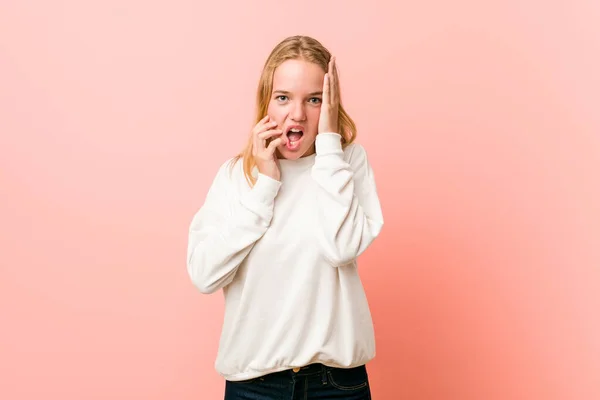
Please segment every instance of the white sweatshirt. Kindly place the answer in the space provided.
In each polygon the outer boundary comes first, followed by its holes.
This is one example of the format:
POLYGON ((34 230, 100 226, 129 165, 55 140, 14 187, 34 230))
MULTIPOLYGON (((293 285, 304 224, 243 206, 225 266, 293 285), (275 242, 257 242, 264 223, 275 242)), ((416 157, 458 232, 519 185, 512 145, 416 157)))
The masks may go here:
POLYGON ((279 159, 281 182, 256 172, 257 183, 251 188, 244 179, 241 161, 231 168, 228 161, 222 165, 208 192, 205 202, 190 224, 187 267, 192 283, 203 293, 212 293, 222 288, 225 298, 225 313, 215 368, 225 379, 233 381, 248 379, 269 373, 319 362, 329 366, 350 367, 365 364, 375 356, 374 331, 369 307, 357 269, 356 258, 366 250, 382 229, 383 219, 372 170, 363 147, 355 142, 342 149, 340 135, 335 133, 320 133, 316 139, 316 154, 296 160, 279 159))

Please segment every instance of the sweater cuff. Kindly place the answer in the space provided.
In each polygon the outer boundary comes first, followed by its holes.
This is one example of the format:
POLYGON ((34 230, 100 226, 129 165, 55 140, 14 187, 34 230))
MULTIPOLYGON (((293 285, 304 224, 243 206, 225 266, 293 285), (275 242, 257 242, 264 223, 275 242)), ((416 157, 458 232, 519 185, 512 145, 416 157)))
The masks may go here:
POLYGON ((339 154, 343 153, 341 139, 341 135, 337 133, 331 132, 322 132, 317 135, 315 143, 316 151, 317 155, 339 154))
POLYGON ((257 178, 255 185, 251 191, 253 197, 258 201, 264 204, 270 204, 274 199, 278 193, 281 186, 281 182, 259 172, 257 178))

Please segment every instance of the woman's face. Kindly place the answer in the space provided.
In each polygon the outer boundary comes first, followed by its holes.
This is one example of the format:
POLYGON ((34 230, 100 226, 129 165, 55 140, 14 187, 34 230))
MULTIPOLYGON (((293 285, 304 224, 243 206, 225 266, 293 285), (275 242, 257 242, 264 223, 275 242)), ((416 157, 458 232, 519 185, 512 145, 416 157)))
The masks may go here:
POLYGON ((287 60, 275 69, 273 80, 273 90, 269 102, 267 114, 278 124, 277 128, 283 130, 283 142, 278 148, 278 158, 294 159, 313 154, 315 150, 314 145, 317 133, 321 107, 323 84, 325 72, 317 64, 301 60, 287 60))

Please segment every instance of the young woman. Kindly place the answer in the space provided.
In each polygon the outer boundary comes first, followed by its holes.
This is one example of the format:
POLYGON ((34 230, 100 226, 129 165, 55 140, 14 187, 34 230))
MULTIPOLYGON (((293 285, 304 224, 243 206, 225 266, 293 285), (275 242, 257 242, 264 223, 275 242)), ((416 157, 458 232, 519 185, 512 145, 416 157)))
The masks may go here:
POLYGON ((371 399, 370 388, 365 364, 375 356, 374 332, 369 308, 357 269, 356 260, 381 232, 383 219, 373 173, 364 148, 355 142, 356 126, 342 106, 335 59, 317 40, 304 36, 294 36, 284 40, 274 48, 267 60, 259 82, 257 97, 257 121, 244 152, 221 165, 204 202, 190 224, 187 266, 192 282, 203 293, 212 293, 222 289, 225 297, 225 313, 215 368, 226 379, 225 400, 244 399, 371 399))

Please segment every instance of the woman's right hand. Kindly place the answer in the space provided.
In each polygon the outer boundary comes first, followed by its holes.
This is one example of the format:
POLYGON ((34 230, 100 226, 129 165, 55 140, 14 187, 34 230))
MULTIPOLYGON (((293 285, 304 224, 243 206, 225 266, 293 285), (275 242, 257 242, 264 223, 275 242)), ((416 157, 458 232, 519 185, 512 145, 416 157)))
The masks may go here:
POLYGON ((276 121, 272 121, 268 115, 258 122, 252 131, 253 139, 253 155, 258 169, 260 173, 278 181, 280 180, 280 171, 277 162, 275 151, 278 146, 285 142, 281 136, 283 132, 281 129, 274 129, 277 125, 276 121), (268 145, 267 146, 268 139, 272 139, 268 145))

